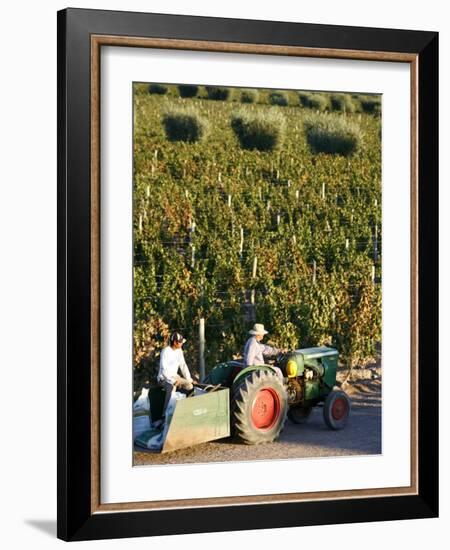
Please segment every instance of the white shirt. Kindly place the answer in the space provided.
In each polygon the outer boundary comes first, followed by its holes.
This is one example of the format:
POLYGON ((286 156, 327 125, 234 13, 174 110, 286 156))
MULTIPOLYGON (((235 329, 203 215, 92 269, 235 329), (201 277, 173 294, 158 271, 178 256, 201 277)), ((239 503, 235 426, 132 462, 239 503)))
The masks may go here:
POLYGON ((160 364, 157 379, 159 382, 164 381, 169 382, 173 384, 175 382, 178 371, 180 369, 183 377, 190 381, 192 380, 190 373, 185 361, 183 352, 181 348, 177 349, 174 349, 170 346, 163 348, 160 355, 160 364))
POLYGON ((264 355, 270 356, 276 355, 280 350, 267 345, 261 343, 257 340, 255 336, 251 336, 247 341, 244 347, 243 355, 244 357, 244 366, 260 365, 264 365, 265 360, 264 355))

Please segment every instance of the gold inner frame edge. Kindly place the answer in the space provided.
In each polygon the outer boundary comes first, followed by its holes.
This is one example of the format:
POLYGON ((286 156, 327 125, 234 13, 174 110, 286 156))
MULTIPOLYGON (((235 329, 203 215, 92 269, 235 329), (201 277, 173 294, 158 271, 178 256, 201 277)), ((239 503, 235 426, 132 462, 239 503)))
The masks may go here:
POLYGON ((91 126, 90 130, 91 226, 91 514, 139 510, 160 510, 276 503, 367 498, 413 495, 418 495, 418 270, 418 59, 418 55, 409 53, 322 48, 260 44, 135 37, 108 35, 91 35, 90 98, 90 108, 91 126), (410 126, 411 176, 410 213, 411 237, 410 245, 411 257, 410 275, 411 281, 411 433, 410 461, 411 485, 406 487, 328 491, 309 493, 292 493, 246 496, 202 498, 158 501, 127 502, 104 504, 100 502, 100 358, 100 159, 100 46, 136 47, 272 55, 400 62, 410 64, 410 95, 411 105, 410 126))

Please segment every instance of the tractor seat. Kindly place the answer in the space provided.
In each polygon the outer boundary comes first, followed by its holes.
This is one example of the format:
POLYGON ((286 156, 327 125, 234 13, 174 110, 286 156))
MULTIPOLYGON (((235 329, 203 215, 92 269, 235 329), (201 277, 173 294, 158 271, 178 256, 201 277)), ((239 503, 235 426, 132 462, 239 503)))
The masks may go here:
POLYGON ((229 366, 233 367, 230 372, 228 377, 227 378, 227 382, 230 387, 232 383, 235 378, 242 369, 245 368, 244 362, 235 360, 233 360, 228 362, 229 366))
POLYGON ((244 362, 242 361, 232 360, 227 363, 230 365, 236 367, 244 368, 244 362))

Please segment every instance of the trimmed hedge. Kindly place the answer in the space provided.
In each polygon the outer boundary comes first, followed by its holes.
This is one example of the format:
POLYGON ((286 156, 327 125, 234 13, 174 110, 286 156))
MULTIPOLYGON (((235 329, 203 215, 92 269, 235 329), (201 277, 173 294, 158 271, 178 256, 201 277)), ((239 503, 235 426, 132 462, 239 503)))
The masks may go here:
POLYGON ((153 83, 148 86, 148 92, 152 94, 155 94, 162 95, 166 94, 168 90, 167 86, 161 84, 153 83))
POLYGON ((208 132, 208 123, 192 109, 174 109, 163 113, 162 122, 164 127, 166 136, 169 141, 183 141, 192 143, 203 140, 208 132))
POLYGON ((257 90, 249 89, 245 89, 247 90, 242 90, 240 98, 241 103, 244 103, 249 104, 257 102, 259 95, 258 91, 257 90))
POLYGON ((320 153, 335 154, 345 156, 349 156, 355 153, 361 147, 362 141, 362 136, 360 127, 346 119, 330 115, 317 115, 307 118, 304 122, 304 128, 307 142, 310 148, 313 153, 320 153))
POLYGON ((279 106, 287 106, 288 104, 288 100, 287 95, 281 92, 273 92, 269 94, 268 99, 269 104, 279 106))
POLYGON ((285 133, 285 119, 279 112, 259 113, 251 113, 244 111, 239 111, 231 116, 231 127, 235 134, 242 148, 251 150, 254 149, 261 151, 270 151, 280 147, 284 139, 285 133))
POLYGON ((373 97, 375 98, 361 98, 360 101, 362 111, 366 113, 371 114, 377 115, 381 113, 381 99, 377 98, 373 97))
POLYGON ((223 87, 216 87, 206 86, 205 88, 208 98, 208 99, 220 101, 219 100, 225 101, 230 98, 231 94, 231 92, 229 88, 223 87))
POLYGON ((327 97, 321 94, 313 93, 309 93, 299 92, 299 100, 300 104, 304 107, 309 108, 314 110, 323 111, 328 107, 328 101, 327 97))
POLYGON ((330 102, 331 110, 336 111, 350 113, 354 113, 356 109, 355 103, 353 101, 350 95, 346 94, 332 94, 330 98, 330 102))
POLYGON ((180 97, 185 98, 191 98, 197 96, 199 89, 200 88, 196 85, 178 85, 178 89, 180 97))

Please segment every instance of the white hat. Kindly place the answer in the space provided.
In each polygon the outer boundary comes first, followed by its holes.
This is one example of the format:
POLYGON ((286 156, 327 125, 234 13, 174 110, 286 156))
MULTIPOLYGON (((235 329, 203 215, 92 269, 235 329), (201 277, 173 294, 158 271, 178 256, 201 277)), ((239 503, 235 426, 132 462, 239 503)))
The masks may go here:
POLYGON ((249 331, 250 334, 257 335, 261 335, 268 334, 268 331, 265 330, 263 324, 261 324, 255 323, 253 329, 249 331))

